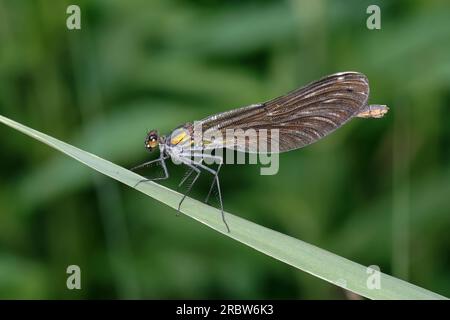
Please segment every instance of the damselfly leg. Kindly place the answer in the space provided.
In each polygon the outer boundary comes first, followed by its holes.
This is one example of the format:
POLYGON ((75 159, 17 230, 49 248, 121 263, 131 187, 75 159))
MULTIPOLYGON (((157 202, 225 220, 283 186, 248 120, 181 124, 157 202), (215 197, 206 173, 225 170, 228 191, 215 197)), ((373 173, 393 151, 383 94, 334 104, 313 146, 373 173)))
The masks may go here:
MULTIPOLYGON (((209 190, 204 202, 207 203, 209 202, 209 199, 214 188, 214 186, 216 182, 216 178, 218 175, 223 163, 223 158, 218 156, 207 155, 203 155, 201 156, 206 157, 214 160, 214 161, 218 162, 218 167, 214 176, 209 190)), ((194 172, 194 169, 189 169, 191 170, 187 171, 180 183, 179 182, 178 188, 180 188, 190 177, 194 172)), ((201 164, 203 161, 203 157, 200 161, 201 164)))
MULTIPOLYGON (((190 177, 195 171, 194 169, 190 168, 185 174, 180 182, 177 187, 177 188, 181 188, 181 187, 190 177)), ((204 160, 202 159, 201 158, 200 163, 204 160)))
POLYGON ((208 172, 212 174, 214 178, 208 195, 208 199, 215 183, 217 185, 218 195, 220 207, 222 219, 226 227, 228 233, 230 231, 229 227, 226 221, 223 209, 223 205, 219 180, 218 173, 223 162, 223 159, 220 157, 211 155, 203 154, 201 155, 202 159, 207 158, 220 161, 218 170, 214 170, 201 163, 203 161, 196 162, 190 159, 192 155, 190 154, 180 154, 179 157, 180 161, 191 168, 197 173, 194 179, 190 185, 187 191, 184 195, 179 204, 178 210, 180 210, 182 202, 184 201, 187 195, 191 190, 193 185, 199 177, 200 173, 200 169, 208 172))
MULTIPOLYGON (((190 177, 195 171, 195 170, 191 168, 191 169, 186 172, 179 184, 177 188, 181 188, 181 187, 190 177)), ((193 152, 197 152, 192 155, 200 156, 200 160, 197 162, 202 163, 203 161, 203 155, 200 153, 199 155, 198 152, 201 152, 204 149, 200 147, 193 147, 192 150, 193 152)))
POLYGON ((141 183, 143 182, 152 181, 164 180, 169 178, 169 173, 166 166, 165 160, 169 158, 169 156, 167 155, 162 155, 157 159, 155 159, 144 163, 134 167, 129 170, 134 171, 144 168, 148 167, 152 165, 160 163, 161 167, 162 167, 164 172, 164 176, 163 177, 149 178, 142 179, 137 182, 134 186, 135 187, 141 183))
MULTIPOLYGON (((183 196, 178 205, 178 211, 180 211, 181 207, 181 205, 189 193, 192 189, 193 186, 197 180, 200 175, 201 171, 193 164, 196 162, 188 162, 192 160, 188 159, 183 159, 182 162, 192 170, 191 172, 195 172, 195 175, 193 180, 192 181, 189 185, 186 191, 183 195, 183 196)), ((183 181, 182 181, 183 183, 185 182, 183 181)))
MULTIPOLYGON (((212 159, 217 162, 218 162, 218 166, 216 170, 214 170, 215 172, 209 191, 206 197, 204 202, 207 203, 208 203, 209 199, 214 188, 214 186, 216 182, 216 179, 218 182, 218 175, 223 163, 223 158, 219 156, 207 155, 203 155, 204 157, 212 159)), ((220 189, 218 185, 218 191, 220 194, 220 189)), ((220 197, 220 201, 221 201, 221 197, 219 196, 220 197)))

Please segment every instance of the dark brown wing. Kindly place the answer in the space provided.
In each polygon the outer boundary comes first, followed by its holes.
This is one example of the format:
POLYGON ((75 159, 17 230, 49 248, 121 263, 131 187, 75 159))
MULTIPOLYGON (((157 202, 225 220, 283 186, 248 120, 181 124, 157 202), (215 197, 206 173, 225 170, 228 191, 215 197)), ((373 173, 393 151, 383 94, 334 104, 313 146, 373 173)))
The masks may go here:
MULTIPOLYGON (((279 135, 279 152, 300 148, 310 144, 329 134, 344 124, 359 113, 367 104, 369 89, 368 81, 364 74, 353 72, 344 72, 328 76, 287 94, 261 104, 247 106, 214 115, 201 120, 203 134, 218 130, 224 137, 227 129, 240 129, 244 130, 252 129, 258 133, 262 129, 278 129, 279 135)), ((227 146, 245 152, 261 152, 257 145, 248 138, 244 144, 236 139, 230 144, 229 140, 227 146)), ((269 130, 266 142, 270 143, 271 137, 269 130)))

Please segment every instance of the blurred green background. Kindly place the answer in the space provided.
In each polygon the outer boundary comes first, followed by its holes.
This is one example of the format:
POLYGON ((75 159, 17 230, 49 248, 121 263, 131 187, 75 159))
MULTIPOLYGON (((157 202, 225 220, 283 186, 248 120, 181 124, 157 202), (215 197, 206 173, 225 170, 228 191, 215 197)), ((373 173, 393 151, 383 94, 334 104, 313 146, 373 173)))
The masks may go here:
MULTIPOLYGON (((257 165, 232 165, 222 168, 221 180, 225 210, 333 252, 364 265, 378 265, 382 271, 450 297, 450 217, 450 6, 447 1, 176 1, 161 0, 142 1, 16 1, 0 0, 0 113, 128 168, 152 157, 142 147, 146 131, 155 127, 164 133, 181 124, 217 112, 269 99, 333 72, 353 70, 365 73, 371 82, 370 102, 390 105, 391 111, 383 120, 354 120, 327 138, 307 148, 280 155, 280 172, 274 176, 260 176, 257 165), (366 29, 367 7, 372 3, 381 6, 381 30, 366 29), (82 29, 70 31, 66 27, 68 4, 80 5, 82 29)), ((250 249, 184 216, 175 217, 175 211, 133 190, 107 178, 5 126, 0 126, 0 298, 266 298, 345 299, 353 297, 339 288, 250 249), (66 289, 66 268, 75 263, 82 269, 82 291, 66 289)), ((205 179, 194 189, 193 196, 203 200, 210 182, 205 179)), ((171 164, 172 177, 165 185, 176 186, 184 171, 171 164)))

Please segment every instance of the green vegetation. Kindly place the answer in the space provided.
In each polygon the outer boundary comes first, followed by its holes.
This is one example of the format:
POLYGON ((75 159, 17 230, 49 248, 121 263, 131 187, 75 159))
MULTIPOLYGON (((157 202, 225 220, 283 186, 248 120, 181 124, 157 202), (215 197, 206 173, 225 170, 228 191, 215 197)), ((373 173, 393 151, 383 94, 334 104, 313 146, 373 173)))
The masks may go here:
MULTIPOLYGON (((390 105, 390 113, 382 120, 355 119, 334 134, 307 148, 281 155, 280 172, 274 176, 260 176, 258 165, 224 166, 221 177, 225 209, 251 221, 364 265, 379 265, 381 271, 445 296, 450 296, 449 260, 450 194, 450 90, 448 4, 423 1, 378 1, 382 11, 382 30, 370 31, 365 27, 367 1, 258 1, 243 2, 235 1, 81 1, 82 31, 68 31, 65 27, 67 1, 4 1, 0 1, 0 113, 128 168, 149 158, 142 145, 147 129, 157 128, 164 134, 180 124, 216 112, 272 98, 322 76, 339 71, 354 70, 366 73, 371 83, 371 102, 390 105)), ((176 218, 174 210, 92 171, 1 125, 0 132, 0 298, 353 298, 346 291, 241 245, 182 216, 176 218), (81 266, 83 290, 67 291, 65 270, 70 263, 81 266)), ((184 174, 178 166, 170 166, 172 177, 165 185, 173 189, 184 174)), ((203 179, 191 195, 203 200, 211 181, 203 179)), ((198 202, 189 201, 186 210, 198 202)))

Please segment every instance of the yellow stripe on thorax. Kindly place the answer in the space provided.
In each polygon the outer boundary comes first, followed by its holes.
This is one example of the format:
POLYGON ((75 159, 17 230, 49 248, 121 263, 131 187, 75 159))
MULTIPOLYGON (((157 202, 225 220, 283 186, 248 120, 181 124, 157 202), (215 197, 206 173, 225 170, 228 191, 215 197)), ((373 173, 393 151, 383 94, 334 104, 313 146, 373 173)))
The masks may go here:
POLYGON ((170 142, 173 145, 177 145, 182 142, 184 142, 191 139, 188 133, 185 129, 180 129, 178 130, 172 134, 170 142), (178 131, 180 132, 177 132, 178 131))

